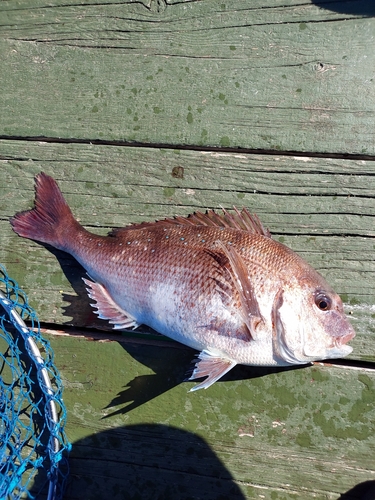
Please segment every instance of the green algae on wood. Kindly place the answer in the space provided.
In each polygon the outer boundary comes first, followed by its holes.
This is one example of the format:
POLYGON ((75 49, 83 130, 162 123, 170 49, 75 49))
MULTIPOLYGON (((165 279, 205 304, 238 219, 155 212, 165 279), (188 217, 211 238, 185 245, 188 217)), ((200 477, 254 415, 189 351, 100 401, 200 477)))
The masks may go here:
POLYGON ((111 498, 121 498, 124 491, 131 498, 152 498, 157 491, 162 499, 186 499, 203 493, 198 489, 205 477, 205 498, 220 498, 220 492, 232 489, 234 498, 252 498, 258 486, 266 498, 322 498, 336 499, 357 484, 370 479, 375 472, 372 458, 375 447, 375 409, 373 403, 375 396, 375 376, 372 370, 353 370, 343 367, 316 366, 291 370, 238 367, 222 381, 215 384, 207 391, 188 393, 191 384, 182 381, 195 351, 167 342, 164 346, 139 344, 133 341, 103 343, 53 336, 49 340, 59 356, 58 363, 65 385, 64 399, 69 413, 67 433, 74 444, 71 460, 71 478, 68 495, 73 500, 87 491, 88 498, 103 498, 105 488, 110 488, 111 498))

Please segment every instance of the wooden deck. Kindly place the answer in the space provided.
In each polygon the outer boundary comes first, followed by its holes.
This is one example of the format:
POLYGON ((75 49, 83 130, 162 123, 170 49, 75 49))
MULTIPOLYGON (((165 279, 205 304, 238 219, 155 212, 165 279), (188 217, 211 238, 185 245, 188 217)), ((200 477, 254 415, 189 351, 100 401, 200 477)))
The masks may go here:
POLYGON ((370 1, 250 0, 217 1, 211 0, 110 1, 15 0, 0 2, 0 261, 28 294, 51 343, 65 387, 64 398, 68 411, 68 435, 73 444, 66 500, 140 499, 144 500, 237 499, 375 499, 375 8, 370 1), (319 270, 342 296, 357 333, 351 355, 345 361, 287 370, 238 367, 208 390, 188 393, 191 383, 182 382, 195 352, 145 330, 121 335, 112 333, 92 312, 81 278, 85 272, 67 255, 17 237, 10 229, 9 216, 33 205, 33 176, 42 170, 57 179, 74 213, 85 226, 104 235, 111 227, 209 208, 244 206, 257 213, 276 239, 287 244, 319 270))

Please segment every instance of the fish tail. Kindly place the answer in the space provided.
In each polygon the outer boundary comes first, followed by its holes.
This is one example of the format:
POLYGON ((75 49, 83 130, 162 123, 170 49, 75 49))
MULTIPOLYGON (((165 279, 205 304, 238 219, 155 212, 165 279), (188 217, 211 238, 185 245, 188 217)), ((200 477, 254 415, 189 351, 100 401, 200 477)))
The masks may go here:
POLYGON ((48 244, 62 250, 66 249, 78 230, 82 230, 82 226, 76 221, 55 180, 43 172, 42 172, 35 177, 35 205, 33 209, 18 213, 10 219, 13 230, 20 236, 48 244))

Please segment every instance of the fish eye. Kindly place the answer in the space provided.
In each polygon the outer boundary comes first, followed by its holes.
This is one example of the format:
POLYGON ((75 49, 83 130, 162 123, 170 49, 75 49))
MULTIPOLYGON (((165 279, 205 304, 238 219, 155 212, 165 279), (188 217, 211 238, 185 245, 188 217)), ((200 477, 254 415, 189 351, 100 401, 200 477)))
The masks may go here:
POLYGON ((326 295, 322 293, 318 293, 315 297, 315 303, 318 308, 323 311, 325 311, 331 309, 332 303, 331 299, 326 295))

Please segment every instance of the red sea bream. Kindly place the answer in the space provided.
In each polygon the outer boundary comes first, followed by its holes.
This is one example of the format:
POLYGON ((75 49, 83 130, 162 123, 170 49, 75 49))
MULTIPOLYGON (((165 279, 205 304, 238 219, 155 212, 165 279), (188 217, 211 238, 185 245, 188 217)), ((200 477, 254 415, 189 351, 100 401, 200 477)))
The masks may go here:
POLYGON ((353 350, 345 344, 354 337, 355 333, 344 313, 342 301, 320 274, 289 248, 271 238, 258 219, 246 210, 229 212, 225 211, 220 215, 213 211, 134 225, 115 230, 107 236, 99 236, 87 231, 74 218, 55 180, 41 172, 36 178, 35 208, 17 214, 10 220, 14 231, 21 236, 46 243, 71 254, 87 271, 89 278, 84 280, 99 317, 109 320, 117 329, 132 328, 144 324, 169 337, 200 351, 191 380, 207 377, 192 390, 210 386, 237 364, 271 366, 283 366, 308 363, 320 359, 344 357, 353 350))

